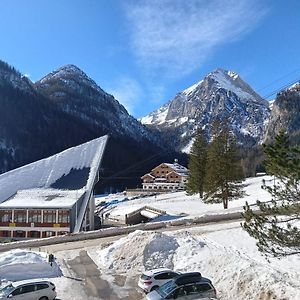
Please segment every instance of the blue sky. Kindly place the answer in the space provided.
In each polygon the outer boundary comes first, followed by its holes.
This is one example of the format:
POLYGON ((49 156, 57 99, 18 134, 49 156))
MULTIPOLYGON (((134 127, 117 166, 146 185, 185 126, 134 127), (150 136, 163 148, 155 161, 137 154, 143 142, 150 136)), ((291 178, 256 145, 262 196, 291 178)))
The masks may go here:
POLYGON ((65 64, 75 64, 88 74, 106 91, 113 94, 135 117, 144 116, 174 97, 176 93, 199 81, 209 72, 219 67, 235 71, 257 91, 263 96, 267 96, 284 85, 300 78, 300 1, 294 0, 188 0, 37 0, 0 0, 0 58, 12 65, 35 81, 39 79, 51 71, 65 64))

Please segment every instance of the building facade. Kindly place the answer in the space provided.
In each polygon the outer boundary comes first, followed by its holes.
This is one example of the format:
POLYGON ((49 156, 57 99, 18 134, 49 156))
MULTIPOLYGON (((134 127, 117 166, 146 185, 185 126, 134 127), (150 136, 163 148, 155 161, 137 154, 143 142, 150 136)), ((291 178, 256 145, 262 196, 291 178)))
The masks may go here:
POLYGON ((95 202, 93 193, 94 187, 99 179, 99 170, 104 151, 107 141, 107 135, 81 145, 66 150, 50 157, 0 175, 0 239, 41 238, 62 235, 74 232, 94 230, 94 222, 95 202))
POLYGON ((62 235, 66 234, 71 232, 70 215, 71 215, 70 210, 63 209, 37 209, 39 208, 32 209, 10 209, 0 209, 0 238, 41 238, 62 235))
POLYGON ((188 169, 181 165, 175 160, 173 164, 171 163, 163 163, 153 169, 148 173, 141 177, 143 181, 142 186, 143 190, 156 191, 180 191, 185 189, 187 181, 188 173, 188 169))

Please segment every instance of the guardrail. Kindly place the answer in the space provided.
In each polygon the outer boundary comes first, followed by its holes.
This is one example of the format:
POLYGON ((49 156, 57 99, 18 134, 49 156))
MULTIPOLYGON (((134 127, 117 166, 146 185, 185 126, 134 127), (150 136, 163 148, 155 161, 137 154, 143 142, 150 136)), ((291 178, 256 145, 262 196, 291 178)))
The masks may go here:
POLYGON ((211 223, 223 221, 239 219, 243 217, 241 212, 234 212, 232 213, 224 214, 202 215, 203 216, 187 219, 183 219, 167 221, 152 223, 148 223, 140 224, 129 226, 114 228, 101 229, 96 231, 84 232, 77 233, 64 236, 46 238, 35 240, 30 240, 6 243, 0 246, 0 252, 20 248, 38 248, 44 246, 63 243, 81 241, 85 240, 103 238, 108 237, 128 234, 137 230, 155 230, 169 227, 174 226, 189 226, 193 225, 211 223))

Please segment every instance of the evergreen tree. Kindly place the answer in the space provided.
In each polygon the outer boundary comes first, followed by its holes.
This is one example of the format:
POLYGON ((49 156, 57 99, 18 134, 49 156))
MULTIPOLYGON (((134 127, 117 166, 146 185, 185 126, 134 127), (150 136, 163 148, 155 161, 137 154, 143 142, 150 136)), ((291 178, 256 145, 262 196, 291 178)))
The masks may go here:
POLYGON ((229 129, 227 121, 221 123, 217 121, 213 126, 213 139, 208 148, 206 175, 204 185, 204 190, 206 193, 204 200, 207 203, 223 203, 224 210, 228 208, 228 201, 238 198, 244 195, 242 182, 243 174, 235 140, 229 129))
POLYGON ((300 253, 300 230, 296 223, 300 220, 300 146, 290 146, 288 136, 281 131, 276 137, 273 145, 264 145, 264 151, 267 157, 265 163, 268 174, 272 175, 277 178, 270 186, 264 180, 262 188, 268 191, 272 197, 272 201, 267 203, 256 201, 261 213, 254 213, 247 202, 244 211, 245 222, 241 225, 249 234, 257 240, 258 249, 266 254, 277 256, 285 256, 300 253))
POLYGON ((194 194, 199 193, 200 197, 203 198, 203 187, 204 183, 205 173, 207 154, 207 142, 204 133, 203 129, 198 129, 195 140, 192 146, 189 158, 188 169, 189 167, 189 173, 187 187, 187 194, 190 195, 194 194))

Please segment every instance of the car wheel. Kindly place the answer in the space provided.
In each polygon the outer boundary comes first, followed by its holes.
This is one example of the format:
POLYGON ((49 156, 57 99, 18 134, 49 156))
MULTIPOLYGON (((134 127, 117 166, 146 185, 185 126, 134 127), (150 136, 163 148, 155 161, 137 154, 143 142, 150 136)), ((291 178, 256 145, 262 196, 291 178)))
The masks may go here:
POLYGON ((151 288, 151 292, 159 288, 158 286, 154 286, 151 288))
POLYGON ((49 300, 48 297, 42 297, 40 298, 38 299, 40 300, 49 300))

